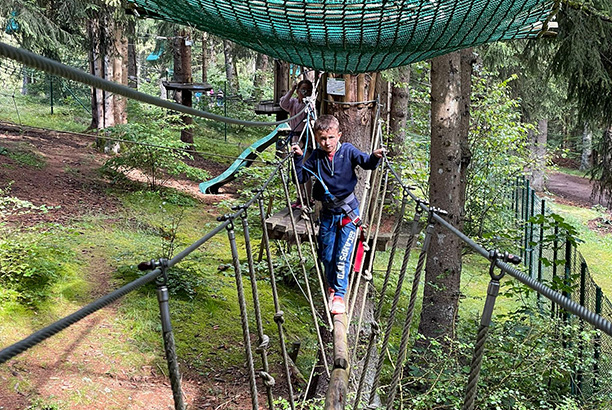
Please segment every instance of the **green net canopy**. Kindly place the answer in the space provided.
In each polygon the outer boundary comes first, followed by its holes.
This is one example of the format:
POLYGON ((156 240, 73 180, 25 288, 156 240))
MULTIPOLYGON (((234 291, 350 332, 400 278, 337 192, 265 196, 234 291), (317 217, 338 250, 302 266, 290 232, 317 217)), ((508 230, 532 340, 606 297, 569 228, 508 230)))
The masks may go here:
POLYGON ((548 0, 420 0, 393 1, 385 0, 309 0, 301 1, 277 0, 129 0, 135 13, 191 26, 214 34, 276 58, 304 66, 335 73, 356 73, 378 71, 426 59, 464 48, 500 40, 535 37, 544 29, 554 3, 548 0))

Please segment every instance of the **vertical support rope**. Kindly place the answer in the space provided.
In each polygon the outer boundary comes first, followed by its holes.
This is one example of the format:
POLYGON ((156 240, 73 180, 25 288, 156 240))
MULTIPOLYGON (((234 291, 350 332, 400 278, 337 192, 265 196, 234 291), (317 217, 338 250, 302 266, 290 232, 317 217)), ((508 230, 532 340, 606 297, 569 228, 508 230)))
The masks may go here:
POLYGON ((169 301, 169 294, 167 286, 167 277, 168 261, 162 258, 159 262, 162 275, 158 277, 156 281, 157 291, 157 296, 160 312, 162 327, 162 332, 166 357, 173 396, 175 406, 175 410, 184 410, 185 406, 182 392, 180 375, 176 353, 175 342, 170 317, 168 301, 169 301))
MULTIPOLYGON (((289 211, 290 219, 295 239, 301 266, 304 277, 309 302, 316 330, 322 357, 327 376, 330 375, 329 367, 327 361, 325 350, 319 327, 317 313, 314 304, 311 290, 308 278, 308 274, 305 267, 305 260, 301 248, 301 242, 297 232, 295 219, 290 207, 290 198, 287 186, 287 180, 282 169, 279 169, 281 180, 285 194, 286 201, 289 207, 289 211)), ((333 327, 333 322, 331 322, 331 317, 329 317, 331 327, 333 327)), ((316 266, 316 259, 315 264, 316 266)))
MULTIPOLYGON (((314 235, 314 223, 312 220, 312 213, 309 218, 312 231, 306 226, 306 231, 312 258, 314 262, 314 266, 316 271, 321 294, 323 302, 326 307, 325 311, 328 322, 330 328, 333 329, 333 322, 330 311, 330 307, 327 306, 326 296, 326 292, 323 280, 323 276, 317 255, 318 254, 315 248, 313 237, 314 235)), ((290 218, 301 261, 304 261, 301 252, 301 241, 297 229, 297 224, 294 218, 287 186, 287 185, 284 181, 283 184, 286 195, 290 218)), ((296 181, 296 186, 299 195, 300 191, 299 184, 297 184, 299 180, 295 166, 292 166, 293 175, 296 181)), ((309 295, 312 304, 312 297, 309 289, 309 295)), ((285 175, 281 174, 283 180, 285 175)), ((302 218, 304 218, 304 214, 302 213, 302 218)), ((306 275, 305 269, 303 274, 306 275)), ((302 265, 304 267, 303 262, 302 265)))
MULTIPOLYGON (((413 221, 411 234, 407 242, 401 267, 391 308, 387 322, 387 326, 383 338, 383 343, 381 347, 381 352, 385 352, 388 346, 391 333, 395 318, 403 284, 405 277, 411 250, 416 234, 418 231, 418 223, 422 214, 422 209, 419 203, 417 204, 413 221)), ((384 354, 381 354, 378 361, 371 391, 368 403, 373 405, 376 395, 376 387, 378 384, 385 358, 384 354)))
MULTIPOLYGON (((500 280, 504 275, 503 271, 496 275, 494 272, 497 262, 500 256, 499 252, 495 251, 490 251, 489 258, 491 261, 489 272, 491 279, 488 286, 487 295, 478 333, 469 376, 463 408, 463 410, 473 410, 477 391, 477 386, 480 373, 481 365, 484 354, 484 347, 487 337, 493 311, 500 286, 500 280)), ((506 253, 503 258, 507 262, 511 256, 506 253)), ((518 263, 518 259, 514 259, 512 263, 518 263)))
POLYGON ((431 240, 435 227, 433 216, 436 211, 434 208, 430 208, 425 238, 417 263, 410 296, 410 300, 404 325, 400 343, 399 353, 388 394, 386 409, 392 409, 398 383, 403 369, 403 365, 407 353, 407 349, 416 301, 421 277, 426 258, 431 240))
MULTIPOLYGON (((376 228, 372 244, 372 252, 375 252, 382 218, 382 213, 384 206, 384 198, 386 197, 388 184, 388 177, 389 173, 387 169, 385 173, 385 178, 380 202, 380 206, 378 206, 378 200, 375 208, 372 213, 372 220, 377 211, 377 217, 376 228)), ((366 279, 364 292, 359 318, 356 335, 360 334, 364 311, 369 289, 372 284, 373 276, 371 273, 374 259, 373 256, 369 258, 367 270, 368 279, 366 279)), ((350 323, 353 311, 353 307, 352 306, 346 323, 350 323)), ((352 357, 356 357, 356 354, 358 345, 356 342, 355 344, 352 357)), ((368 236, 365 241, 368 242, 370 232, 368 232, 368 236)), ((363 271, 363 262, 362 264, 360 272, 363 271)))
MULTIPOLYGON (((374 313, 374 318, 373 323, 376 323, 377 330, 379 326, 378 322, 380 318, 382 310, 382 306, 388 285, 395 255, 402 226, 403 226, 403 219, 408 199, 408 194, 404 190, 404 193, 399 211, 397 215, 397 219, 394 230, 392 240, 392 246, 390 252, 388 264, 379 299, 378 304, 374 313)), ((365 361, 369 366, 369 361, 375 347, 375 343, 378 335, 378 331, 377 334, 371 336, 368 346, 365 361)), ((358 391, 354 405, 355 410, 359 408, 359 403, 361 396, 361 392, 363 388, 365 380, 365 372, 362 372, 359 384, 358 391)), ((376 390, 377 381, 372 386, 372 391, 376 390)))
MULTIPOLYGON (((378 167, 374 172, 366 169, 364 179, 366 183, 359 206, 359 211, 361 218, 367 226, 372 224, 368 222, 374 219, 369 214, 369 210, 374 191, 371 186, 376 186, 375 182, 379 174, 378 167)), ((361 278, 361 274, 363 270, 363 263, 360 270, 355 274, 350 275, 349 285, 345 299, 349 302, 347 303, 348 313, 348 323, 350 327, 350 321, 353 314, 354 305, 357 298, 361 278)), ((382 128, 379 120, 380 110, 380 106, 377 101, 377 107, 374 124, 376 128, 371 139, 370 153, 378 146, 382 132, 382 128)), ((355 254, 358 246, 354 246, 349 259, 352 263, 355 259, 355 254)), ((349 272, 354 272, 353 263, 349 272)))
POLYGON ((291 410, 295 410, 295 405, 293 395, 293 387, 291 383, 291 376, 289 366, 289 361, 285 342, 283 325, 284 321, 284 312, 281 310, 272 260, 272 256, 270 250, 269 238, 265 223, 266 216, 262 197, 258 197, 258 201, 262 226, 262 235, 263 245, 265 249, 272 290, 273 299, 275 310, 274 320, 277 325, 279 335, 279 339, 288 389, 291 410))
MULTIPOLYGON (((365 380, 365 375, 369 366, 372 351, 371 349, 375 342, 376 338, 379 333, 379 326, 377 322, 373 320, 367 349, 362 368, 362 371, 358 386, 354 403, 354 408, 357 410, 363 389, 365 380)), ((388 168, 385 172, 383 190, 383 194, 381 197, 381 202, 378 209, 377 228, 372 245, 375 250, 378 237, 379 229, 382 218, 382 213, 384 206, 384 199, 386 195, 388 185, 389 173, 388 168)), ((362 306, 360 318, 358 324, 358 328, 356 332, 357 338, 360 333, 362 318, 365 306, 362 306)), ((366 282, 366 288, 364 292, 364 304, 370 286, 374 286, 371 279, 366 282)), ((370 258, 368 267, 368 271, 371 272, 373 264, 373 258, 370 258)), ((354 347, 353 354, 352 356, 356 358, 357 342, 354 347)))
POLYGON ((256 383, 249 331, 246 304, 242 279, 239 259, 234 228, 233 219, 230 219, 230 223, 226 227, 230 244, 237 288, 241 319, 242 324, 245 353, 249 375, 250 388, 252 403, 252 409, 257 410, 259 409, 256 383))
POLYGON ((259 340, 259 345, 256 350, 262 357, 263 372, 259 374, 264 378, 269 408, 273 410, 274 406, 273 397, 271 388, 274 384, 274 380, 269 374, 269 368, 267 356, 267 351, 269 343, 269 337, 264 334, 263 326, 261 316, 261 312, 255 272, 253 258, 247 215, 247 209, 245 208, 241 216, 246 249, 249 273, 251 281, 251 286, 253 298, 254 310, 259 340))

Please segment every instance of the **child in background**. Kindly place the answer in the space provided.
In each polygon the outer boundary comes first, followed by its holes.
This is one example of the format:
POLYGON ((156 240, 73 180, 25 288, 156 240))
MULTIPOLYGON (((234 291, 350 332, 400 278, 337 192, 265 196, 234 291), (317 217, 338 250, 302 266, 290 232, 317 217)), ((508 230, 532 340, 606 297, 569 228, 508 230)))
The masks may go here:
MULTIPOLYGON (((311 80, 302 80, 291 88, 280 100, 279 105, 293 117, 305 108, 304 98, 312 95, 313 87, 311 80), (297 97, 292 96, 297 90, 297 97)), ((289 136, 292 145, 299 144, 303 150, 308 148, 303 146, 306 143, 305 138, 299 139, 305 126, 305 119, 308 117, 306 111, 303 111, 301 115, 289 122, 291 130, 289 136)), ((310 197, 310 184, 305 184, 300 186, 303 198, 308 201, 310 197)), ((291 206, 294 208, 300 208, 302 204, 298 200, 291 206)))
POLYGON ((322 202, 323 207, 320 214, 319 237, 319 255, 324 266, 328 287, 331 314, 342 314, 346 312, 344 298, 348 284, 352 251, 357 239, 357 227, 361 225, 359 217, 359 203, 353 192, 357 182, 355 168, 359 166, 364 169, 375 169, 384 150, 379 148, 368 155, 349 143, 339 143, 342 134, 339 130, 339 122, 334 116, 325 115, 318 118, 314 125, 315 140, 318 146, 303 164, 303 151, 298 143, 292 146, 299 183, 303 183, 314 176, 313 198, 322 202))

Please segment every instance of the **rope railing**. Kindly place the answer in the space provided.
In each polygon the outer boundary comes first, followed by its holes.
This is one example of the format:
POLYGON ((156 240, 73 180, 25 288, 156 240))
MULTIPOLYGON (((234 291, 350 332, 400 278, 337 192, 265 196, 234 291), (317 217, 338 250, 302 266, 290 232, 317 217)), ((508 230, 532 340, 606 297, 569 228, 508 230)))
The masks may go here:
POLYGON ((135 90, 126 86, 109 81, 55 61, 51 59, 40 56, 29 51, 11 46, 0 41, 0 55, 22 63, 30 67, 38 69, 57 76, 89 85, 92 87, 106 91, 149 104, 195 116, 231 124, 250 126, 270 126, 277 125, 288 122, 302 114, 304 110, 302 110, 294 116, 285 120, 272 122, 246 121, 219 115, 204 111, 199 110, 146 94, 135 90))
MULTIPOLYGON (((163 259, 140 263, 138 269, 143 270, 154 269, 141 277, 83 307, 77 311, 55 322, 0 351, 0 365, 92 314, 114 302, 131 292, 151 282, 156 281, 158 298, 160 308, 164 343, 175 404, 175 409, 179 410, 185 409, 180 381, 178 366, 168 304, 167 270, 180 262, 190 254, 223 230, 227 230, 232 251, 238 290, 241 302, 240 307, 244 330, 246 350, 250 369, 251 389, 253 400, 253 409, 258 409, 253 364, 253 359, 250 355, 250 343, 244 296, 241 286, 240 264, 238 260, 235 236, 232 241, 233 227, 233 221, 240 216, 246 224, 246 210, 257 201, 258 201, 289 158, 289 156, 279 162, 262 186, 245 205, 235 208, 237 212, 219 218, 221 223, 182 251, 170 260, 163 259)), ((265 370, 259 373, 268 389, 274 385, 274 380, 269 374, 265 352, 269 338, 263 334, 260 315, 258 318, 258 332, 260 336, 260 344, 259 349, 263 349, 262 358, 265 370)), ((281 327, 282 319, 282 312, 278 305, 275 320, 281 327)), ((252 254, 249 254, 249 269, 253 272, 252 254)), ((269 405, 273 409, 272 393, 268 391, 269 405)), ((248 226, 245 226, 245 235, 250 246, 248 235, 248 226)), ((257 290, 255 286, 252 293, 257 294, 257 290)), ((259 313, 259 306, 256 304, 256 312, 259 313)), ((287 349, 283 349, 285 358, 287 349)))
MULTIPOLYGON (((403 184, 401 179, 385 155, 384 159, 391 173, 395 177, 402 188, 404 197, 408 196, 417 201, 417 207, 429 213, 429 220, 438 223, 459 238, 476 252, 491 261, 490 273, 491 277, 487 299, 483 311, 466 392, 463 410, 472 410, 474 406, 481 363, 484 355, 484 347, 499 286, 499 280, 503 275, 507 274, 563 308, 566 312, 571 313, 607 334, 612 336, 612 323, 598 314, 573 301, 566 295, 556 291, 525 274, 506 262, 516 264, 520 262, 520 258, 506 254, 501 258, 498 251, 488 251, 456 228, 442 217, 439 211, 432 208, 427 208, 426 204, 420 202, 410 191, 410 187, 403 184), (499 268, 502 272, 497 276, 493 272, 494 268, 499 268)), ((395 391, 403 368, 407 346, 407 333, 411 325, 412 308, 409 307, 396 366, 392 381, 388 391, 386 408, 391 409, 394 405, 395 391)), ((372 389, 369 402, 371 407, 376 391, 376 380, 372 389)), ((418 262, 414 281, 420 270, 421 261, 418 262)), ((413 282, 413 293, 418 284, 413 282)), ((359 404, 357 400, 354 408, 358 408, 359 404)))

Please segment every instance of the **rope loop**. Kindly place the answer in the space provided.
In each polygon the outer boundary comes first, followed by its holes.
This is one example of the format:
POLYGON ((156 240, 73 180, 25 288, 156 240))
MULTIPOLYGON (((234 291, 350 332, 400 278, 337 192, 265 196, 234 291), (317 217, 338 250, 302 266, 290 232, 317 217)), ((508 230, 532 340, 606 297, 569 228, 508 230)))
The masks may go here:
POLYGON ((266 387, 270 387, 270 388, 275 386, 275 379, 268 373, 260 370, 259 375, 263 380, 264 383, 266 387))
POLYGON ((285 321, 284 317, 284 313, 283 311, 279 311, 274 315, 274 319, 275 323, 279 324, 283 324, 285 321))

